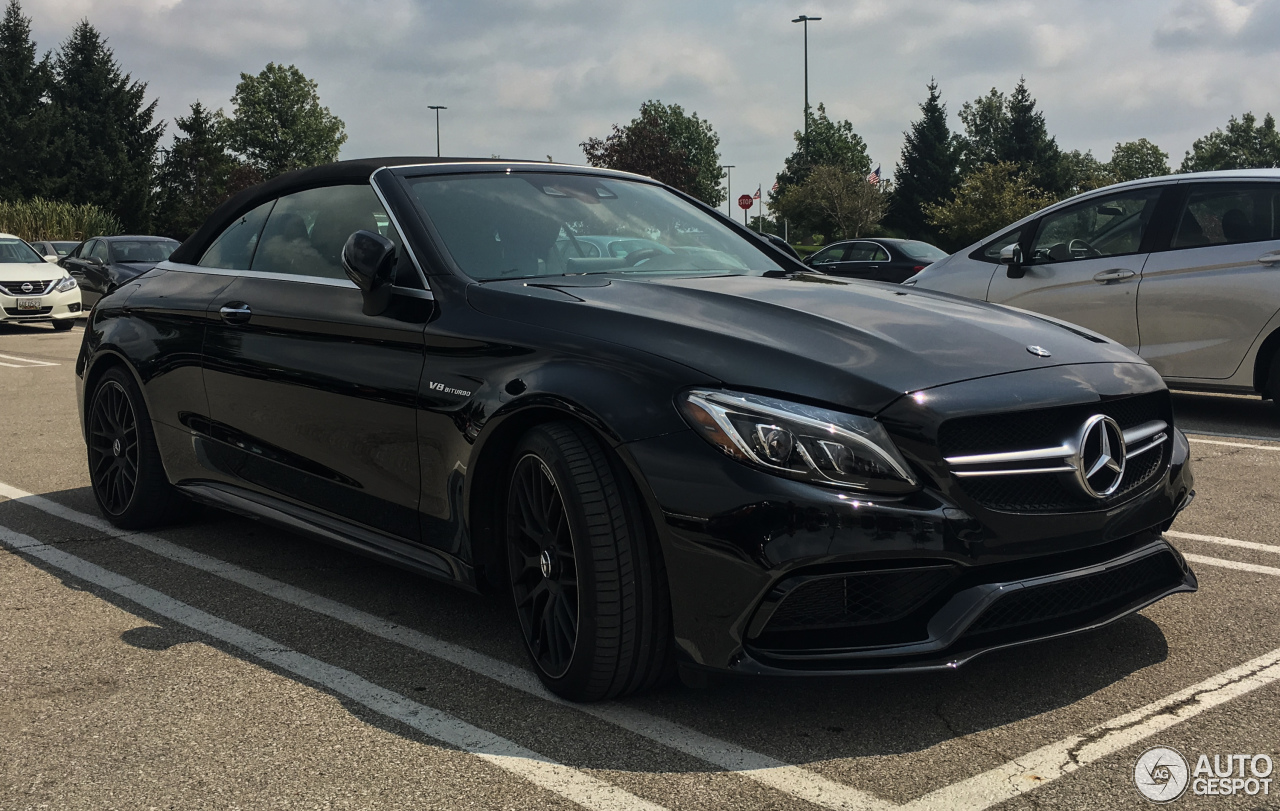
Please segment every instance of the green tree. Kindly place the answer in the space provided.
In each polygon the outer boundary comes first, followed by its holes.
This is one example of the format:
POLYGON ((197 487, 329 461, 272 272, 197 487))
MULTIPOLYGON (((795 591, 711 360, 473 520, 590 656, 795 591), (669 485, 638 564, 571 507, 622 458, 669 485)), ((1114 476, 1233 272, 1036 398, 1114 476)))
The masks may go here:
POLYGON ((887 182, 874 186, 861 174, 855 174, 839 166, 819 166, 813 168, 801 183, 793 185, 780 195, 777 205, 780 214, 790 220, 804 223, 823 222, 830 224, 830 228, 822 233, 838 239, 855 238, 866 234, 881 221, 888 206, 887 182))
POLYGON ((819 103, 810 117, 808 131, 795 131, 796 150, 785 160, 784 169, 776 178, 778 186, 777 196, 784 194, 789 187, 803 182, 811 171, 819 166, 832 166, 865 178, 871 172, 871 163, 864 140, 854 132, 852 124, 846 120, 834 121, 827 116, 824 104, 819 103))
POLYGON ((49 170, 50 197, 77 204, 94 204, 118 217, 126 230, 143 231, 149 227, 152 182, 158 142, 164 132, 164 122, 153 123, 156 102, 145 103, 147 85, 123 73, 98 31, 83 19, 57 52, 52 62, 53 81, 49 91, 53 132, 49 170))
POLYGON ((926 217, 946 238, 947 244, 942 247, 959 248, 998 230, 1054 202, 1054 196, 1038 188, 1021 168, 1010 162, 996 162, 977 169, 964 178, 951 200, 939 205, 926 206, 926 217))
POLYGON ((1239 119, 1231 116, 1225 130, 1219 129, 1193 142, 1192 149, 1186 153, 1181 166, 1181 172, 1194 172, 1229 169, 1267 168, 1280 166, 1280 135, 1277 131, 1275 120, 1270 113, 1266 114, 1260 127, 1252 112, 1247 112, 1239 119))
POLYGON ((168 149, 163 150, 156 178, 156 205, 155 232, 181 240, 193 233, 215 208, 240 187, 247 185, 243 179, 247 169, 228 153, 223 132, 217 117, 198 101, 192 105, 188 116, 175 118, 174 122, 179 132, 168 149))
POLYGON ((229 148, 265 179, 292 170, 336 161, 341 147, 347 140, 344 122, 320 104, 317 85, 293 65, 285 66, 269 63, 256 77, 243 72, 232 99, 233 114, 228 118, 219 114, 229 148))
POLYGON ((1108 169, 1115 182, 1120 182, 1165 175, 1169 174, 1168 154, 1147 139, 1143 138, 1136 141, 1117 143, 1113 150, 1108 169))
POLYGON ((10 0, 0 23, 0 199, 25 199, 44 191, 44 172, 47 155, 49 130, 48 107, 44 97, 48 90, 49 78, 48 57, 37 61, 35 43, 31 40, 30 18, 24 16, 18 0, 10 0))
POLYGON ((611 134, 602 139, 590 138, 580 144, 589 165, 633 172, 649 176, 691 195, 712 206, 719 206, 726 199, 720 183, 721 174, 719 146, 720 140, 710 122, 699 118, 697 113, 686 114, 680 105, 651 100, 641 105, 640 114, 625 127, 614 124, 611 134))
POLYGON ((994 88, 987 95, 963 104, 959 115, 966 132, 961 139, 962 150, 961 163, 963 173, 967 174, 992 163, 1007 162, 1015 164, 1039 188, 1060 195, 1070 192, 1072 183, 1071 170, 1054 138, 1049 136, 1043 114, 1036 109, 1036 101, 1030 94, 1024 79, 1020 80, 1013 92, 1006 96, 994 88))
POLYGON ((885 224, 909 237, 934 241, 937 235, 925 217, 923 207, 927 204, 938 204, 951 196, 959 179, 959 149, 946 121, 946 107, 940 100, 937 83, 932 80, 928 86, 929 97, 920 105, 921 116, 906 133, 900 164, 894 174, 894 186, 885 224))
POLYGON ((1060 157, 1060 170, 1064 191, 1063 196, 1070 196, 1106 186, 1116 182, 1109 165, 1098 161, 1089 150, 1083 153, 1078 150, 1063 152, 1060 157))

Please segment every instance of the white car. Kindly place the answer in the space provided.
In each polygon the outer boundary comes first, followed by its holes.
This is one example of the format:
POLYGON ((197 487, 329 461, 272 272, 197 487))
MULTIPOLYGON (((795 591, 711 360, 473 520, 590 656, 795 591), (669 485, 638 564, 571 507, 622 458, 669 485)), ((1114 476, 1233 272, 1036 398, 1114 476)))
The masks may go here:
POLYGON ((51 322, 55 330, 69 330, 73 325, 74 319, 82 315, 81 293, 75 280, 64 268, 48 262, 21 238, 8 234, 0 234, 0 323, 51 322))
POLYGON ((1259 169, 1194 173, 1146 179, 1107 187, 1055 204, 921 271, 906 284, 1030 310, 1077 324, 1127 346, 1148 361, 1173 388, 1257 394, 1280 401, 1280 169, 1259 169))

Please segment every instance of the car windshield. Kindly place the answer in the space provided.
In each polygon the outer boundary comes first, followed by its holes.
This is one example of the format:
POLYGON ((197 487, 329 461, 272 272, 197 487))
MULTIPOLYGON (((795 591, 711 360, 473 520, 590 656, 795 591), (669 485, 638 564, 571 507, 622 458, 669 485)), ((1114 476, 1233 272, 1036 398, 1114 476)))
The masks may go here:
POLYGON ((80 243, 73 241, 56 241, 50 243, 59 256, 66 256, 80 243))
POLYGON ((899 249, 911 259, 927 262, 934 262, 947 257, 947 253, 928 243, 917 241, 905 241, 898 244, 899 249))
POLYGON ((409 178, 412 197, 435 227, 456 264, 472 279, 490 280, 603 273, 704 273, 750 275, 782 270, 761 249, 713 217, 662 188, 646 183, 592 176, 555 173, 482 173, 409 178))
POLYGON ((160 262, 167 260, 174 250, 178 247, 179 243, 165 240, 153 240, 139 241, 117 241, 110 244, 115 261, 123 263, 160 262))
POLYGON ((44 258, 25 242, 15 238, 2 238, 0 242, 0 263, 9 264, 24 263, 22 264, 44 263, 44 258))

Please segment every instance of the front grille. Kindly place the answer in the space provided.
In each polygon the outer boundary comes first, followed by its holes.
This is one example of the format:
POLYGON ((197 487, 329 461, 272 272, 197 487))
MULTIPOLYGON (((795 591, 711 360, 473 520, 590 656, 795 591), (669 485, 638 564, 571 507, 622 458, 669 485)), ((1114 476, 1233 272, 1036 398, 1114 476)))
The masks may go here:
POLYGON ((52 306, 46 306, 36 309, 21 309, 14 307, 5 307, 4 310, 7 315, 12 316, 39 316, 48 314, 53 310, 52 306))
POLYGON ((6 294, 14 297, 29 296, 39 296, 47 294, 49 290, 56 280, 50 281, 28 280, 30 281, 23 281, 0 282, 0 290, 6 294), (30 284, 32 288, 30 292, 22 289, 24 284, 30 284))
MULTIPOLYGON (((1115 419, 1122 429, 1130 429, 1154 421, 1172 422, 1169 394, 1163 391, 1091 404, 962 418, 943 423, 939 432, 939 447, 944 457, 1019 451, 1057 446, 1076 434, 1087 419, 1094 414, 1104 414, 1115 419)), ((1152 480, 1169 463, 1172 441, 1167 440, 1156 448, 1127 461, 1124 477, 1115 493, 1103 500, 1092 498, 1074 486, 1072 474, 1031 474, 957 478, 960 489, 982 507, 1003 512, 1062 512, 1104 509, 1135 494, 1152 480)))
POLYGON ((964 634, 968 637, 1032 625, 1061 623, 1075 626, 1102 619, 1116 611, 1148 597, 1152 597, 1180 583, 1185 575, 1171 553, 1161 552, 1107 571, 1013 591, 990 606, 964 634))
POLYGON ((907 616, 931 598, 955 577, 955 566, 864 572, 809 580, 788 593, 767 624, 767 631, 771 632, 859 626, 893 622, 907 616))

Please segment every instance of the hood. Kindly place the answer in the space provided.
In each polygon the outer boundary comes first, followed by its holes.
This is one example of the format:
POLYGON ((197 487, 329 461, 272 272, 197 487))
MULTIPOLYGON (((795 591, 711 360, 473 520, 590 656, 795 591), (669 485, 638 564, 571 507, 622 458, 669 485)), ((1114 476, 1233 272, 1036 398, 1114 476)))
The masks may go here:
POLYGON ((0 281, 29 281, 58 279, 68 275, 65 269, 56 264, 45 261, 32 263, 0 263, 0 281))
POLYGON ((784 278, 733 276, 668 278, 652 277, 579 277, 495 282, 469 287, 471 305, 488 314, 623 345, 674 360, 734 387, 776 392, 837 404, 866 413, 876 413, 903 394, 970 379, 1050 366, 1100 362, 1144 363, 1137 356, 1112 341, 1007 308, 913 288, 804 274, 784 278), (1043 347, 1051 357, 1033 356, 1027 346, 1043 347))

